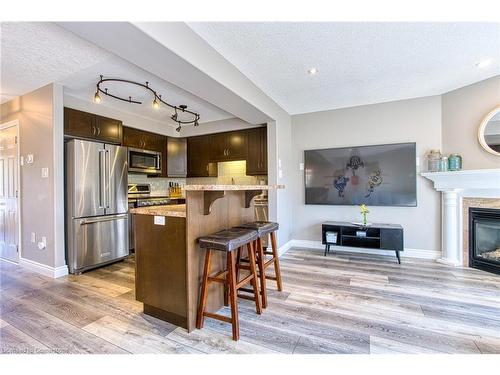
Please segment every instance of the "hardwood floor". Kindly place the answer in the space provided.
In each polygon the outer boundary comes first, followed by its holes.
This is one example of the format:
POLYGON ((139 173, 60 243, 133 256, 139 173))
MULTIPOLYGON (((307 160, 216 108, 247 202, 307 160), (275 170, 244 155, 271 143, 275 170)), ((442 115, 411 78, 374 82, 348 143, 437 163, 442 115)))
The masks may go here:
MULTIPOLYGON (((256 315, 251 301, 239 299, 241 340, 237 342, 231 341, 231 325, 206 318, 205 329, 190 332, 142 313, 142 305, 134 299, 134 265, 131 259, 77 276, 69 276, 54 280, 0 260, 0 353, 374 353, 500 353, 500 276, 473 269, 452 268, 430 261, 407 259, 400 265, 391 257, 346 253, 336 253, 324 258, 321 250, 291 249, 280 259, 285 292, 276 291, 274 282, 268 280, 268 307, 261 316, 256 315)), ((220 313, 229 314, 228 308, 223 308, 220 313)))

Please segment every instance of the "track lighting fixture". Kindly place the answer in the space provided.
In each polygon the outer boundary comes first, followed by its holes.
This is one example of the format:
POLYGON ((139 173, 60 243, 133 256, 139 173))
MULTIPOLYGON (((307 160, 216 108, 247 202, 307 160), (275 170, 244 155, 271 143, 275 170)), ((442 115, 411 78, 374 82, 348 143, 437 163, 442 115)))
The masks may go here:
POLYGON ((178 124, 176 131, 180 133, 182 125, 189 124, 194 124, 194 126, 199 126, 199 121, 200 117, 199 113, 188 110, 186 105, 175 106, 163 100, 159 94, 149 86, 149 82, 141 83, 123 79, 109 78, 104 79, 103 75, 100 75, 100 79, 96 85, 96 91, 93 100, 95 103, 99 103, 103 100, 99 94, 99 92, 115 99, 134 104, 142 104, 142 102, 137 100, 133 100, 131 96, 125 97, 119 96, 108 92, 108 88, 100 88, 106 82, 115 82, 135 85, 143 88, 151 92, 154 96, 152 103, 152 107, 156 110, 160 108, 160 102, 176 111, 170 118, 178 124), (179 119, 178 112, 179 110, 188 114, 186 118, 179 119))

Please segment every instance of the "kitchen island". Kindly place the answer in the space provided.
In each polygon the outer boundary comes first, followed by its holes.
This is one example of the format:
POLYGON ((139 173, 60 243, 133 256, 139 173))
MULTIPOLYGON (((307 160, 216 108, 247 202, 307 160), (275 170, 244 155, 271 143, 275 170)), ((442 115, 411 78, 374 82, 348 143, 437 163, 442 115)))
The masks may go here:
MULTIPOLYGON (((186 205, 160 206, 130 209, 134 219, 136 262, 136 299, 143 302, 145 313, 183 327, 191 331, 195 328, 197 307, 205 253, 198 245, 198 238, 212 233, 248 222, 254 221, 253 198, 266 190, 283 189, 284 185, 185 185, 186 205)), ((215 312, 223 306, 223 288, 210 288, 207 300, 208 309, 215 312)), ((222 269, 225 265, 225 253, 215 254, 212 264, 217 264, 222 269)), ((217 272, 214 266, 212 271, 217 272)))

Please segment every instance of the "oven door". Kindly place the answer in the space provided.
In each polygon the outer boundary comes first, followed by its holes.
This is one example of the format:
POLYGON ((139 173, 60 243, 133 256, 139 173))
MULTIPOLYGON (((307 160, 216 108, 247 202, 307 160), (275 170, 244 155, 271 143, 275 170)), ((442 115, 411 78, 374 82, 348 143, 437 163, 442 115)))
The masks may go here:
POLYGON ((149 174, 161 174, 161 153, 156 151, 142 150, 141 149, 129 148, 128 151, 128 167, 129 172, 149 174))

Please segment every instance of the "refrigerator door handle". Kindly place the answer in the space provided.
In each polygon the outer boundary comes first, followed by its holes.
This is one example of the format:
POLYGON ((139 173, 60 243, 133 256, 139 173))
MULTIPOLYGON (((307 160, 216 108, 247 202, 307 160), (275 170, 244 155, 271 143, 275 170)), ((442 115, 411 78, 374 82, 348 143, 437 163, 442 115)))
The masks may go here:
POLYGON ((111 180, 110 182, 111 170, 110 151, 106 149, 105 152, 105 185, 106 197, 105 208, 110 208, 111 194, 111 190, 110 186, 111 180))
POLYGON ((79 221, 80 225, 92 224, 94 223, 110 221, 122 219, 126 219, 128 216, 128 214, 122 214, 118 215, 107 216, 103 217, 93 218, 82 219, 79 221))
POLYGON ((106 204, 105 199, 106 201, 105 192, 105 154, 104 156, 105 151, 104 149, 100 149, 98 150, 99 156, 99 208, 103 209, 106 208, 106 204))

